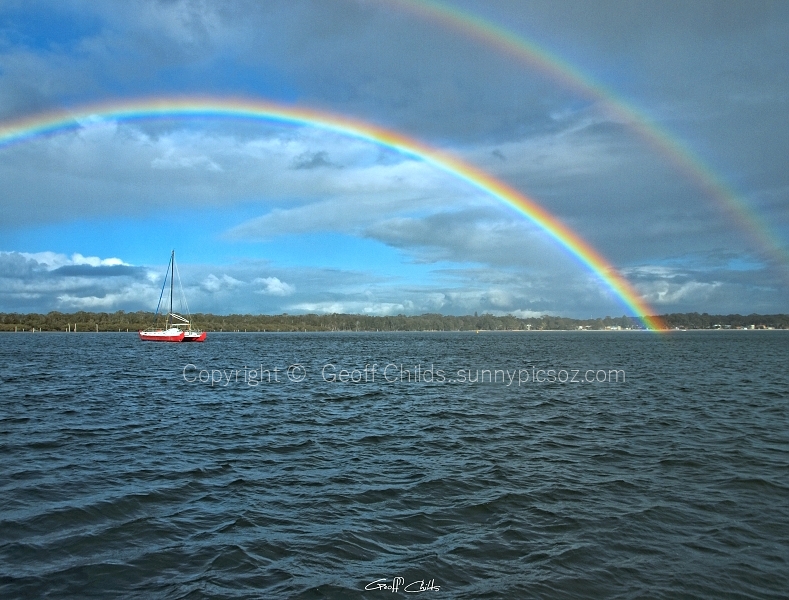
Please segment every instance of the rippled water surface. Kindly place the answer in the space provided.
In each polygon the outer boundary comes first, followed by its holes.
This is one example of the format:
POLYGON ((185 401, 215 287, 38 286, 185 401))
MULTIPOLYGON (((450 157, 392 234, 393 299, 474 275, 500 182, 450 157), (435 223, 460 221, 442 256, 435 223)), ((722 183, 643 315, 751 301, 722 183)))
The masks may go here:
POLYGON ((227 598, 393 598, 392 591, 364 589, 398 581, 398 596, 408 585, 426 588, 423 598, 786 598, 789 584, 789 331, 714 331, 658 336, 642 332, 211 334, 205 344, 143 344, 132 334, 0 334, 0 595, 4 598, 50 597, 227 598), (330 382, 332 376, 361 381, 330 382))

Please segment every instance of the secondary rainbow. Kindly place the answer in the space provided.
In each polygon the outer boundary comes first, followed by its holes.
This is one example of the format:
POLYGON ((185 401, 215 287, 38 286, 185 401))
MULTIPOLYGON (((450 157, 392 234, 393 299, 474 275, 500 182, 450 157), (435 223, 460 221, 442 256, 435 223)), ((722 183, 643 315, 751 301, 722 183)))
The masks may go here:
POLYGON ((748 232, 766 254, 782 265, 785 276, 789 276, 789 252, 782 241, 745 201, 740 198, 729 186, 683 144, 641 112, 617 96, 614 92, 570 64, 531 41, 477 15, 434 0, 388 0, 393 4, 462 33, 529 65, 560 84, 600 103, 610 114, 623 121, 704 192, 709 197, 715 200, 719 208, 734 222, 748 232))
POLYGON ((0 125, 0 148, 43 136, 89 127, 91 123, 105 121, 128 121, 168 117, 197 117, 245 119, 280 122, 323 129, 382 145, 423 161, 467 183, 513 208, 538 226, 599 277, 640 320, 650 330, 663 330, 665 326, 654 311, 623 276, 598 252, 577 234, 532 199, 485 172, 451 155, 405 135, 365 122, 309 108, 236 98, 174 97, 123 101, 83 106, 77 108, 35 115, 0 125))

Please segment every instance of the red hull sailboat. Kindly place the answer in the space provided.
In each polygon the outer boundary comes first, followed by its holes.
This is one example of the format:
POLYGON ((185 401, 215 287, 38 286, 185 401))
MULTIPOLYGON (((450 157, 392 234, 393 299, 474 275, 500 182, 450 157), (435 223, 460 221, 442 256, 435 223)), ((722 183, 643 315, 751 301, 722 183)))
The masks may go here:
POLYGON ((207 332, 193 328, 187 305, 183 296, 183 291, 179 275, 179 286, 183 303, 186 307, 187 318, 173 311, 174 278, 177 273, 173 249, 170 260, 157 307, 154 324, 150 329, 137 331, 142 341, 174 342, 203 342, 207 336, 207 332), (168 279, 170 283, 170 308, 165 320, 163 328, 157 328, 156 323, 158 319, 163 295, 168 279))

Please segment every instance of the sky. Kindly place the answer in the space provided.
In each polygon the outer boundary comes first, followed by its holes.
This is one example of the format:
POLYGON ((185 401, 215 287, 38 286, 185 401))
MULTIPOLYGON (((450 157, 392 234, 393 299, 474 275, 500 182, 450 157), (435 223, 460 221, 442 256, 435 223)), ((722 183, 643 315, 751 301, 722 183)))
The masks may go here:
POLYGON ((266 1, 132 0, 97 2, 85 0, 7 0, 0 4, 0 127, 55 110, 82 115, 71 128, 0 146, 0 312, 155 310, 171 249, 175 251, 184 292, 192 312, 272 314, 297 313, 557 315, 584 318, 632 313, 604 281, 535 222, 453 174, 387 146, 318 127, 230 117, 162 117, 125 120, 85 114, 84 107, 162 98, 242 99, 317 110, 396 132, 474 166, 537 202, 604 256, 656 313, 693 312, 716 314, 789 313, 789 6, 786 2, 672 1, 452 1, 438 6, 509 34, 561 66, 566 77, 405 0, 266 1))

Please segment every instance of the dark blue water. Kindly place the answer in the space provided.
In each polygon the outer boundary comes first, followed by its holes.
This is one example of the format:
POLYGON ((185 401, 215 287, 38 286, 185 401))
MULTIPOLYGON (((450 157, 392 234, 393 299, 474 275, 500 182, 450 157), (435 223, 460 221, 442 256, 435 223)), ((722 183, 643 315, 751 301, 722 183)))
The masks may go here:
POLYGON ((397 583, 399 597, 421 587, 426 598, 786 598, 789 584, 789 331, 729 332, 684 332, 666 337, 640 332, 393 334, 210 334, 206 344, 143 344, 132 334, 0 334, 0 595, 4 598, 55 597, 220 598, 387 598, 394 594, 375 587, 397 583), (330 383, 331 375, 359 382, 330 383))

